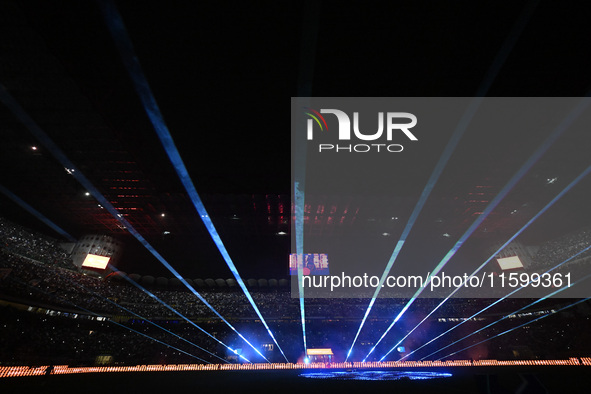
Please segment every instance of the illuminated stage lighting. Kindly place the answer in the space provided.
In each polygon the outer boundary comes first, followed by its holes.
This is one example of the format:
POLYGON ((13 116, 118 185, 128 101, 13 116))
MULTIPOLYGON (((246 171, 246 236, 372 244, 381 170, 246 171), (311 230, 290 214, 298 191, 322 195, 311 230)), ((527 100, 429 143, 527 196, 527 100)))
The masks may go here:
MULTIPOLYGON (((303 184, 295 181, 294 186, 295 216, 296 250, 297 256, 303 256, 304 230, 304 210, 305 194, 302 188, 303 184)), ((297 270, 298 290, 302 331, 304 354, 308 353, 307 352, 306 324, 305 321, 305 305, 303 279, 303 265, 297 264, 297 270)))
MULTIPOLYGON (((304 256, 304 227, 306 170, 307 145, 301 138, 296 138, 293 142, 292 151, 296 153, 292 156, 292 164, 293 172, 292 179, 294 212, 293 229, 295 236, 294 240, 296 256, 304 256)), ((303 266, 297 265, 297 283, 301 324, 304 355, 307 354, 307 344, 304 291, 303 280, 303 266)), ((298 99, 298 106, 306 108, 309 107, 309 98, 304 94, 300 94, 298 99)), ((295 135, 302 136, 305 134, 301 132, 305 127, 301 122, 296 125, 301 131, 295 135)), ((317 27, 317 20, 312 24, 317 27)), ((312 16, 318 16, 313 13, 312 16)))
MULTIPOLYGON (((347 360, 350 355, 380 290, 413 226, 443 170, 469 124, 479 107, 483 99, 515 44, 518 38, 525 27, 535 7, 532 1, 526 5, 526 6, 513 27, 512 31, 507 37, 504 43, 487 72, 474 98, 461 119, 428 181, 417 203, 386 267, 356 334, 353 342, 347 354, 347 360)), ((397 316, 395 323, 399 318, 397 316)), ((405 307, 404 311, 409 308, 405 307)), ((370 355, 368 354, 365 359, 370 355)))
MULTIPOLYGON (((591 166, 590 166, 578 176, 559 193, 511 237, 502 245, 470 275, 471 276, 475 275, 483 268, 497 255, 535 221, 584 178, 591 172, 591 166)), ((409 336, 437 310, 451 298, 460 288, 458 287, 444 299, 408 333, 391 348, 381 359, 381 362, 386 357, 409 336)), ((444 333, 432 339, 403 357, 402 359, 408 357, 415 352, 431 343, 453 329, 495 305, 504 299, 510 296, 523 288, 523 286, 511 292, 483 309, 444 333)), ((561 266, 585 251, 585 249, 546 272, 549 272, 561 266)))
MULTIPOLYGON (((400 242, 404 243, 416 219, 448 160, 472 118, 478 109, 483 97, 487 95, 489 89, 509 55, 528 22, 536 7, 536 1, 530 1, 525 6, 492 63, 477 91, 474 99, 464 114, 444 152, 437 164, 407 224, 396 248, 386 268, 370 304, 366 312, 349 351, 347 357, 351 354, 352 350, 376 298, 385 279, 390 271, 399 252, 401 247, 400 242)), ((394 320, 394 323, 402 316, 400 315, 394 320)), ((405 307, 403 313, 409 308, 405 307)), ((370 352, 365 359, 372 353, 370 352)))
MULTIPOLYGON (((171 162, 191 200, 218 249, 242 290, 266 329, 269 335, 277 346, 284 358, 288 361, 286 357, 253 299, 237 270, 224 245, 197 192, 160 111, 155 98, 143 73, 138 60, 134 53, 132 42, 127 33, 122 19, 114 4, 110 1, 101 1, 99 3, 109 30, 122 58, 146 112, 171 162)), ((215 313, 263 359, 269 362, 259 350, 255 347, 212 307, 207 302, 207 301, 172 268, 168 264, 161 261, 178 279, 215 313)))
MULTIPOLYGON (((591 102, 590 98, 584 98, 579 103, 562 121, 553 132, 536 150, 512 177, 503 188, 487 206, 483 212, 471 225, 439 263, 431 272, 431 276, 437 275, 454 255, 457 251, 476 230, 477 228, 488 216, 532 167, 546 152, 552 145, 572 124, 589 105, 591 102)), ((377 342, 365 358, 366 359, 374 350, 396 323, 420 295, 427 286, 429 281, 418 289, 377 342)), ((590 168, 587 168, 576 180, 577 182, 589 172, 590 168)), ((575 184, 571 183, 563 192, 566 193, 575 184)), ((564 194, 562 193, 550 202, 552 204, 564 194)), ((390 349, 389 353, 394 349, 390 349)))
POLYGON ((250 346, 265 360, 269 362, 265 357, 216 310, 191 286, 186 281, 147 241, 117 210, 86 177, 81 171, 76 171, 76 166, 53 141, 24 110, 5 89, 1 84, 0 87, 0 101, 4 102, 13 113, 61 164, 66 168, 71 169, 71 175, 87 190, 88 190, 99 203, 99 207, 108 211, 114 218, 120 222, 120 227, 127 230, 149 251, 198 298, 227 325, 250 346))

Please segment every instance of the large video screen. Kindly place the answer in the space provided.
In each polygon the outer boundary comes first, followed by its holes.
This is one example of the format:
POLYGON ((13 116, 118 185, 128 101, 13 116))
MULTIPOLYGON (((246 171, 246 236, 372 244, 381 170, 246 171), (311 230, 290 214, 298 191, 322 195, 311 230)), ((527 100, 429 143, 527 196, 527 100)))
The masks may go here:
POLYGON ((298 275, 298 268, 301 267, 304 275, 329 275, 329 266, 327 254, 319 253, 309 253, 307 254, 290 254, 289 259, 289 263, 290 275, 298 275))
POLYGON ((512 256, 510 257, 497 259, 497 261, 499 265, 502 270, 508 270, 512 269, 523 268, 524 267, 521 261, 518 256, 512 256))
POLYGON ((81 267, 90 268, 105 269, 109 263, 110 257, 105 256, 101 256, 90 254, 88 254, 85 259, 81 267))

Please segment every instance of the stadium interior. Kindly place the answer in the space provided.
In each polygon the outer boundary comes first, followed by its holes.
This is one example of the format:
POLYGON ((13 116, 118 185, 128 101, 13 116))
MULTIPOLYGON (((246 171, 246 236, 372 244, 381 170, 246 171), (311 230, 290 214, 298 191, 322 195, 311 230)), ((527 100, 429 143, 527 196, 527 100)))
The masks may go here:
POLYGON ((180 391, 208 389, 274 391, 282 389, 359 391, 368 389, 465 393, 589 392, 578 384, 591 365, 591 287, 590 133, 591 58, 588 54, 590 9, 534 1, 427 3, 404 1, 373 6, 325 1, 197 4, 108 0, 59 2, 0 0, 0 390, 5 393, 32 390, 99 393, 111 388, 157 392, 175 387, 180 391), (287 110, 288 97, 485 97, 568 98, 544 126, 518 133, 508 127, 485 135, 469 129, 460 137, 444 132, 422 136, 401 153, 385 153, 381 175, 352 171, 344 183, 313 184, 311 175, 324 169, 309 167, 304 203, 298 160, 292 149, 287 110), (461 295, 422 297, 393 289, 355 296, 311 297, 297 292, 300 231, 307 245, 333 245, 330 251, 302 248, 317 261, 301 272, 338 267, 338 260, 354 254, 362 273, 369 255, 378 257, 379 275, 405 275, 405 267, 420 266, 424 273, 466 265, 480 277, 508 281, 489 296, 461 295), (537 279, 536 297, 515 292, 529 284, 537 279))

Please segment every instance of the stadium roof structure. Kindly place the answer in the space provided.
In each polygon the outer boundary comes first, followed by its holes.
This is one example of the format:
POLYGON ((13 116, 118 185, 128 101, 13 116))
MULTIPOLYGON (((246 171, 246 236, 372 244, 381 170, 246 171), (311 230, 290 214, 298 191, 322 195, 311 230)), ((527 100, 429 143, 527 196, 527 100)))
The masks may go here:
MULTIPOLYGON (((422 97, 473 96, 485 74, 528 2, 492 3, 418 4, 410 0, 382 10, 334 3, 270 3, 263 6, 182 3, 164 6, 160 3, 115 1, 144 73, 199 193, 227 248, 245 277, 279 277, 287 274, 291 224, 290 145, 287 99, 307 92, 316 97, 422 97)), ((161 146, 109 31, 97 2, 0 2, 0 84, 114 206, 142 234, 187 277, 231 277, 161 146)), ((76 237, 88 233, 105 233, 127 240, 130 251, 124 271, 160 275, 150 255, 133 242, 124 229, 31 134, 8 106, 0 104, 0 184, 76 237)), ((591 59, 585 51, 589 34, 588 14, 539 3, 489 90, 487 96, 585 96, 591 85, 591 59)), ((420 218, 421 238, 443 250, 452 245, 542 139, 533 132, 518 136, 499 133, 495 153, 478 154, 490 141, 467 140, 432 195, 420 218)), ((382 239, 385 245, 396 241, 437 156, 414 158, 412 176, 393 175, 394 188, 367 204, 356 195, 309 195, 306 210, 317 217, 306 224, 307 235, 327 237, 361 233, 382 239), (345 221, 331 221, 329 212, 343 213, 345 221)), ((588 156, 579 154, 584 138, 564 141, 532 169, 473 236, 492 244, 521 226, 588 164, 588 156)), ((588 182, 559 209, 550 212, 528 236, 533 244, 589 223, 588 182)), ((0 197, 0 214, 26 225, 42 229, 36 220, 4 195, 0 197)))

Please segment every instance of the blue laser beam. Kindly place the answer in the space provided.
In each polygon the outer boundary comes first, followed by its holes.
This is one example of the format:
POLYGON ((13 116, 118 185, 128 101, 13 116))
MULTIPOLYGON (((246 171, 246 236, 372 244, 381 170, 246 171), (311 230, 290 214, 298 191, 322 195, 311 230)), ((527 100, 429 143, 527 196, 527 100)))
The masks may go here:
MULTIPOLYGON (((345 361, 347 361, 352 352, 353 348, 374 304, 376 299, 414 224, 454 150, 470 122, 478 109, 483 98, 486 94, 512 50, 538 4, 540 0, 535 0, 527 3, 486 73, 484 78, 477 91, 476 96, 471 102, 461 119, 451 139, 445 149, 425 187, 386 266, 366 311, 349 350, 345 361)), ((410 305, 406 305, 395 322, 400 318, 410 305)), ((375 345, 364 360, 374 351, 375 345)))
MULTIPOLYGON (((145 293, 168 309, 175 314, 217 342, 235 354, 235 350, 230 347, 195 323, 171 306, 162 300, 154 294, 147 289, 131 279, 126 275, 122 277, 131 284, 141 290, 145 293)), ((250 363, 250 361, 244 357, 245 356, 240 355, 240 359, 241 358, 250 363)), ((114 272, 119 272, 115 267, 111 267, 114 272)))
MULTIPOLYGON (((192 202, 200 216, 211 237, 243 292, 286 361, 288 360, 248 290, 224 245, 199 196, 166 124, 147 80, 144 75, 139 62, 135 55, 131 41, 126 31, 122 18, 111 1, 101 1, 101 7, 108 27, 127 69, 146 112, 168 156, 192 202)), ((266 359, 257 349, 253 347, 260 356, 266 359)), ((190 288, 187 282, 183 283, 190 288)), ((247 342, 245 338, 238 334, 247 342)))
MULTIPOLYGON (((318 32, 320 7, 314 6, 308 8, 309 12, 305 13, 302 29, 298 83, 299 108, 310 106, 309 98, 312 94, 312 84, 318 32)), ((291 151, 297 153, 292 155, 294 174, 293 178, 295 214, 294 218, 296 255, 303 256, 304 250, 304 217, 305 195, 305 185, 307 146, 299 139, 303 134, 304 128, 300 128, 296 133, 295 149, 291 151)), ((298 265, 297 274, 297 281, 304 353, 306 364, 310 361, 307 355, 307 344, 303 279, 303 268, 298 265)))
MULTIPOLYGON (((312 84, 318 32, 320 7, 314 6, 308 8, 304 16, 301 40, 298 84, 299 107, 309 107, 309 98, 312 94, 312 84)), ((304 250, 304 220, 305 184, 307 145, 297 138, 295 148, 296 155, 292 154, 294 174, 294 191, 295 211, 294 224, 296 236, 295 243, 297 256, 303 256, 304 250)), ((307 354, 307 343, 305 313, 305 303, 303 281, 303 268, 298 265, 297 274, 298 291, 304 355, 307 354)), ((302 127, 295 135, 299 137, 304 135, 302 127)), ((305 359, 309 364, 309 358, 305 355, 305 359)))
MULTIPOLYGON (((460 323, 449 329, 413 351, 401 358, 401 360, 409 356, 413 353, 417 351, 438 339, 457 328, 461 325, 479 315, 498 303, 514 294, 524 288, 526 286, 522 286, 514 290, 505 296, 479 311, 460 323)), ((550 269, 546 273, 550 272, 575 258, 581 254, 591 249, 591 246, 590 246, 572 256, 561 263, 550 269)), ((563 291, 564 287, 559 290, 554 292, 549 295, 534 302, 525 307, 526 308, 536 304, 542 300, 552 296, 559 292, 563 291)), ((523 308, 513 313, 520 312, 523 308)), ((497 321, 492 324, 496 324, 497 321)), ((438 353, 435 352, 431 354, 438 353)), ((586 279, 587 277, 582 278, 586 279)))
MULTIPOLYGON (((124 328, 133 332, 137 333, 154 341, 176 350, 205 363, 212 364, 208 361, 204 360, 199 357, 180 349, 146 334, 119 323, 113 320, 109 319, 108 321, 111 323, 124 328)), ((34 286, 33 289, 44 294, 54 298, 60 299, 62 301, 74 306, 74 307, 87 313, 90 315, 98 317, 104 317, 94 312, 89 310, 78 305, 71 301, 53 293, 48 292, 34 286)), ((16 282, 26 286, 26 284, 21 281, 14 278, 8 277, 12 280, 16 282)))
MULTIPOLYGON (((304 227, 306 171, 307 143, 302 139, 305 134, 305 129, 302 118, 297 118, 298 120, 294 127, 296 130, 292 138, 293 198, 294 208, 293 232, 296 238, 292 238, 292 243, 295 244, 295 251, 298 258, 303 258, 304 252, 304 227)), ((305 303, 305 292, 303 284, 303 265, 297 264, 297 284, 302 332, 304 355, 307 355, 307 345, 305 303)), ((296 108, 308 107, 311 105, 309 97, 297 97, 296 108)))
POLYGON ((269 362, 255 346, 253 345, 240 333, 181 276, 148 242, 101 193, 75 165, 42 129, 37 124, 8 92, 1 84, 0 87, 0 99, 27 128, 31 133, 65 168, 69 169, 72 176, 117 220, 162 264, 175 276, 198 298, 217 316, 227 325, 258 354, 264 359, 269 362))
MULTIPOLYGON (((76 242, 76 239, 44 215, 4 186, 0 185, 0 191, 14 202, 20 206, 52 229, 56 232, 72 242, 76 242)), ((3 88, 0 84, 0 93, 3 88)))
MULTIPOLYGON (((468 276, 474 276, 482 269, 499 253, 516 238, 561 198, 567 193, 585 177, 591 172, 591 166, 589 166, 558 194, 543 208, 502 245, 487 259, 468 276)), ((407 334, 382 357, 381 362, 422 324, 426 320, 455 294, 461 289, 461 287, 457 287, 445 298, 407 334)), ((491 307, 514 293, 514 291, 491 304, 475 315, 473 317, 491 307)), ((404 356, 403 358, 406 358, 416 351, 432 342, 441 336, 437 336, 425 344, 404 356)), ((566 261, 551 269, 552 270, 571 260, 567 259, 566 261)), ((462 321, 456 327, 464 323, 466 321, 462 321)))
MULTIPOLYGON (((296 249, 297 256, 303 256, 303 232, 304 218, 303 220, 304 212, 304 195, 303 190, 300 189, 300 183, 295 181, 294 186, 295 210, 296 249)), ((303 272, 303 267, 298 264, 297 263, 298 286, 300 313, 303 336, 304 354, 307 354, 307 342, 306 333, 304 301, 303 272)))
MULTIPOLYGON (((431 276, 437 275, 458 250, 474 232, 476 229, 488 216, 532 167, 546 152, 553 144, 572 124, 589 105, 591 103, 591 99, 587 98, 583 98, 577 105, 561 122, 552 133, 544 141, 520 168, 487 206, 483 211, 438 264, 431 272, 431 276)), ((376 343, 365 358, 367 358, 419 296, 429 284, 427 280, 415 293, 409 300, 403 309, 396 317, 392 323, 376 343)))
MULTIPOLYGON (((134 312, 115 302, 108 298, 101 295, 81 284, 76 282, 73 280, 60 274, 57 270, 52 270, 54 274, 67 281, 71 283, 75 286, 82 289, 87 292, 93 294, 95 297, 100 298, 121 309, 139 318, 139 319, 147 321, 150 324, 176 337, 181 340, 194 346, 208 354, 219 359, 225 363, 229 362, 220 357, 215 354, 210 352, 206 349, 188 340, 157 324, 149 319, 142 316, 134 312)), ((42 265, 39 266, 47 270, 51 270, 50 267, 42 265)), ((199 327, 198 328, 203 332, 209 334, 199 327)), ((229 346, 228 349, 233 350, 229 346)), ((214 339, 216 338, 210 335, 214 339)))
MULTIPOLYGON (((422 360, 446 349, 461 341, 470 337, 512 316, 537 304, 542 301, 547 299, 567 289, 576 285, 576 284, 591 278, 591 274, 589 274, 572 283, 570 286, 566 286, 559 289, 541 298, 536 300, 525 306, 515 311, 510 313, 499 319, 459 339, 433 352, 426 356, 421 359, 422 360)), ((550 272, 566 262, 566 261, 547 271, 545 272, 550 272)), ((578 255, 590 249, 591 249, 591 246, 576 254, 578 255)), ((510 294, 513 294, 526 286, 522 286, 521 288, 517 289, 510 294)), ((453 329, 457 328, 459 324, 451 328, 453 329)), ((481 311, 477 314, 483 313, 484 309, 481 311)), ((471 317, 461 323, 473 318, 471 317)), ((571 260, 575 255, 568 260, 571 260)), ((450 331, 449 329, 446 333, 450 331)), ((418 348, 415 350, 419 350, 418 348)))
MULTIPOLYGON (((129 283, 135 286, 147 294, 168 309, 208 336, 235 354, 235 350, 230 347, 214 336, 193 322, 185 316, 168 304, 159 298, 154 294, 142 286, 138 283, 132 280, 126 276, 123 276, 129 283)), ((250 361, 244 357, 245 356, 240 355, 240 359, 241 358, 250 363, 250 361)), ((114 271, 117 272, 116 268, 112 267, 114 271)))
POLYGON ((400 252, 406 241, 409 234, 446 165, 482 101, 482 98, 474 98, 471 102, 468 108, 462 117, 458 125, 446 147, 418 200, 388 262, 372 297, 346 357, 346 362, 352 352, 353 348, 379 294, 400 252))

